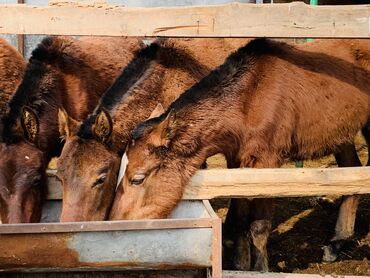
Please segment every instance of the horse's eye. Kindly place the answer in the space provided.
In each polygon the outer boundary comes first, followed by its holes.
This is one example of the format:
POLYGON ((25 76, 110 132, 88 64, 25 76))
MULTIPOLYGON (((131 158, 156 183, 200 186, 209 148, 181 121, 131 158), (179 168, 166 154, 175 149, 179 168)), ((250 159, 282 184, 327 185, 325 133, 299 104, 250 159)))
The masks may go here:
POLYGON ((107 177, 107 175, 105 174, 101 176, 97 179, 92 187, 103 185, 107 177))
POLYGON ((146 176, 145 174, 138 174, 134 176, 130 181, 131 185, 141 185, 143 182, 146 176))
POLYGON ((31 186, 34 187, 40 186, 39 185, 41 181, 41 177, 35 177, 32 181, 32 182, 31 186))

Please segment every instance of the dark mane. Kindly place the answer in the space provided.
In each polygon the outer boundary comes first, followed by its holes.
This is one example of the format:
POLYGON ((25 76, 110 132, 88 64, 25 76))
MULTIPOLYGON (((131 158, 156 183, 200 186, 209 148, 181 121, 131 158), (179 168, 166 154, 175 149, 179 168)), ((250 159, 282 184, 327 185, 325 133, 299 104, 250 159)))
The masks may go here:
POLYGON ((211 70, 202 64, 201 64, 185 51, 177 48, 175 43, 169 40, 159 40, 138 52, 114 83, 106 92, 101 99, 99 104, 95 111, 83 122, 77 135, 81 138, 88 139, 93 137, 91 127, 94 123, 99 112, 103 110, 110 112, 123 101, 121 100, 126 96, 130 89, 136 82, 146 71, 150 66, 150 62, 156 60, 164 66, 170 68, 181 68, 197 79, 203 76, 211 70), (188 61, 185 63, 182 61, 188 61), (191 65, 197 65, 195 67, 191 65))
POLYGON ((161 115, 164 117, 173 109, 176 111, 181 109, 183 107, 188 105, 210 97, 218 97, 220 90, 212 90, 215 88, 222 87, 222 84, 231 77, 236 77, 245 72, 254 62, 254 58, 266 53, 270 53, 275 50, 272 45, 272 41, 263 38, 253 40, 230 55, 225 61, 225 62, 196 84, 183 93, 178 99, 169 106, 166 115, 161 115))
POLYGON ((30 59, 25 71, 23 79, 14 95, 9 102, 9 109, 3 120, 3 130, 2 132, 4 141, 10 143, 15 142, 19 139, 13 134, 12 130, 20 116, 23 107, 28 106, 35 110, 38 113, 42 113, 43 109, 44 99, 43 93, 50 93, 40 90, 43 79, 48 71, 48 64, 54 62, 62 56, 60 50, 56 48, 55 41, 60 39, 56 37, 45 37, 42 41, 33 51, 30 59))
POLYGON ((32 55, 30 59, 30 63, 34 60, 44 63, 45 65, 50 64, 57 66, 61 71, 66 72, 74 72, 78 69, 85 67, 89 67, 91 69, 79 56, 84 54, 81 52, 80 47, 75 44, 75 39, 68 37, 52 36, 48 36, 42 40, 40 44, 32 51, 32 55))
POLYGON ((0 142, 3 142, 3 119, 4 118, 0 117, 0 142))
POLYGON ((158 43, 154 42, 137 53, 127 66, 125 67, 120 75, 102 97, 98 105, 93 114, 89 115, 87 119, 82 124, 77 135, 81 138, 87 139, 92 138, 91 127, 94 123, 98 113, 103 110, 107 111, 111 111, 115 106, 119 104, 121 100, 124 95, 135 83, 145 72, 150 66, 150 62, 154 60, 160 47, 158 43))
POLYGON ((13 96, 9 103, 9 108, 8 113, 4 115, 3 122, 3 138, 6 142, 10 143, 16 139, 12 133, 12 129, 16 123, 21 114, 22 108, 25 106, 29 106, 36 110, 36 111, 41 112, 42 102, 42 97, 39 93, 38 89, 42 80, 43 76, 47 70, 46 66, 41 62, 37 60, 33 59, 28 65, 22 82, 19 86, 16 92, 13 96))
POLYGON ((158 43, 154 42, 137 53, 131 61, 123 70, 121 74, 103 96, 100 101, 97 109, 97 113, 100 109, 104 109, 108 111, 112 110, 121 100, 124 93, 128 91, 143 74, 150 65, 150 62, 156 58, 158 50, 160 49, 160 45, 158 43))
POLYGON ((30 59, 30 63, 34 60, 45 63, 50 63, 54 62, 59 59, 60 55, 60 51, 57 49, 53 47, 55 42, 59 39, 58 38, 53 36, 49 36, 49 37, 44 38, 32 52, 30 59))
POLYGON ((223 82, 232 76, 236 77, 244 72, 246 68, 250 66, 253 62, 253 58, 264 53, 273 51, 270 40, 265 39, 255 39, 239 49, 228 57, 223 64, 214 70, 207 76, 203 78, 200 82, 196 84, 186 91, 175 101, 171 104, 165 113, 158 117, 147 120, 137 126, 132 133, 132 138, 136 140, 143 136, 146 132, 149 129, 163 121, 171 110, 175 110, 176 111, 186 106, 210 97, 217 97, 219 91, 213 89, 220 86, 223 82))

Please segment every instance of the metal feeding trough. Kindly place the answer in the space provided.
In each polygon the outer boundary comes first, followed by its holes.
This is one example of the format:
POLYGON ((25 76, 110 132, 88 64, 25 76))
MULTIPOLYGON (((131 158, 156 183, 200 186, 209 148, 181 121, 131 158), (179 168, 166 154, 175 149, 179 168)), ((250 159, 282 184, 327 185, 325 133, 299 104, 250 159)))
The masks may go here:
MULTIPOLYGON (((0 271, 33 271, 38 272, 61 271, 110 270, 149 269, 207 269, 212 270, 212 277, 221 277, 221 221, 214 212, 208 201, 182 201, 169 219, 153 220, 84 222, 66 223, 10 224, 0 225, 0 271)), ((48 201, 45 206, 43 217, 43 222, 55 221, 60 211, 60 201, 48 201)))

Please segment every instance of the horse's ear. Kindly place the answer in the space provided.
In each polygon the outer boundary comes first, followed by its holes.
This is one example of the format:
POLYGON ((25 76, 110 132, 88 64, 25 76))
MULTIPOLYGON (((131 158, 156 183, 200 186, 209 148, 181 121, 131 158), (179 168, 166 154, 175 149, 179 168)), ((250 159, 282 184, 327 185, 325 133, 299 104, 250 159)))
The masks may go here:
POLYGON ((103 143, 104 143, 108 142, 111 136, 113 128, 112 120, 109 114, 109 113, 104 110, 101 110, 97 116, 95 122, 95 123, 92 128, 93 133, 95 137, 103 143))
POLYGON ((77 131, 81 123, 78 121, 70 117, 66 111, 62 108, 59 108, 58 113, 58 119, 59 131, 60 137, 64 140, 65 140, 69 137, 77 133, 77 131))
POLYGON ((39 120, 36 114, 30 107, 24 106, 22 109, 21 125, 24 133, 25 138, 30 142, 34 144, 38 144, 39 131, 40 127, 39 126, 39 120))
POLYGON ((163 107, 161 103, 158 103, 156 107, 152 112, 148 119, 154 118, 158 117, 165 112, 163 107))
POLYGON ((151 131, 150 135, 152 143, 157 146, 163 146, 168 147, 171 141, 174 137, 176 132, 176 114, 174 110, 171 110, 167 115, 165 119, 161 122, 151 131))
POLYGON ((163 138, 164 138, 167 140, 172 140, 175 135, 176 131, 176 114, 174 110, 172 109, 169 113, 164 121, 165 126, 164 133, 162 133, 163 138))

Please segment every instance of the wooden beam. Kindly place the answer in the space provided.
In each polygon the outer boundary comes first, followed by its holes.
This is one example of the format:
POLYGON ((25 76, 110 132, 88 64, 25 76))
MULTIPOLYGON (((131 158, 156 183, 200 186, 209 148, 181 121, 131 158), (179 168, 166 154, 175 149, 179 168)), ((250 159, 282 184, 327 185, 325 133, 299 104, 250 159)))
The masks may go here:
POLYGON ((310 274, 288 273, 275 273, 271 272, 267 273, 254 272, 234 271, 223 271, 222 273, 222 277, 225 278, 331 278, 335 277, 350 278, 364 278, 369 276, 357 276, 332 275, 310 274))
POLYGON ((268 197, 291 197, 320 196, 334 194, 342 195, 363 194, 370 193, 370 167, 353 167, 349 168, 321 168, 317 169, 313 168, 287 169, 233 169, 207 170, 199 171, 192 179, 186 189, 184 199, 209 199, 217 197, 251 197, 255 198, 268 197))
POLYGON ((281 4, 266 4, 262 5, 235 3, 220 5, 181 7, 138 8, 115 6, 102 3, 80 2, 65 3, 58 1, 51 6, 41 7, 18 4, 6 4, 0 5, 0 33, 27 34, 81 35, 134 36, 163 36, 186 37, 299 37, 326 38, 330 37, 369 38, 370 32, 370 5, 326 6, 310 6, 300 2, 281 4))
MULTIPOLYGON (((22 34, 18 34, 17 36, 18 50, 23 57, 25 53, 24 52, 25 48, 24 50, 24 35, 22 34)), ((17 0, 17 3, 20 4, 24 4, 24 0, 17 0)))
MULTIPOLYGON (((202 170, 198 171, 193 177, 185 190, 184 199, 210 199, 218 197, 249 197, 253 198, 272 197, 292 197, 321 196, 334 194, 339 195, 370 194, 370 167, 353 167, 349 168, 325 168, 277 169, 224 169, 202 170)), ((59 180, 51 173, 49 179, 52 181, 49 187, 49 199, 61 199, 61 188, 59 180)))

